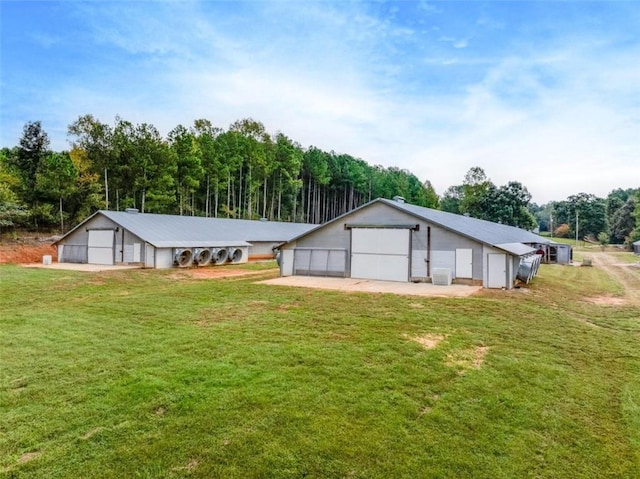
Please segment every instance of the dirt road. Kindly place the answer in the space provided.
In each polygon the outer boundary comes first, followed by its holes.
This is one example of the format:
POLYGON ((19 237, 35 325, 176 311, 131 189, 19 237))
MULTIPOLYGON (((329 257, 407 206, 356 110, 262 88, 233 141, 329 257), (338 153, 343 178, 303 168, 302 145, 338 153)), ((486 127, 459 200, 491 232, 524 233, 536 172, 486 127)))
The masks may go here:
POLYGON ((605 252, 599 252, 591 255, 594 266, 600 268, 608 273, 613 278, 621 284, 624 289, 624 298, 628 303, 635 304, 640 304, 640 263, 622 263, 615 255, 605 252))

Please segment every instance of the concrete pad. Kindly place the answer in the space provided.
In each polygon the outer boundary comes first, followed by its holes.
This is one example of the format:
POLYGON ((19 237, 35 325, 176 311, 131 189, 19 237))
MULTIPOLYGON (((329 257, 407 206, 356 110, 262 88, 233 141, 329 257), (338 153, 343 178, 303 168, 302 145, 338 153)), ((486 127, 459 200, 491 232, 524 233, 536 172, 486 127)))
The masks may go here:
POLYGON ((58 263, 56 262, 49 265, 45 265, 41 263, 22 264, 23 267, 63 270, 81 271, 88 272, 94 272, 115 271, 120 270, 141 269, 142 267, 138 265, 104 265, 90 264, 68 263, 58 263))
POLYGON ((362 279, 297 276, 288 276, 262 281, 259 284, 301 287, 352 292, 385 293, 415 296, 448 297, 463 297, 470 296, 483 288, 480 286, 456 285, 444 286, 434 285, 430 283, 410 283, 366 280, 362 279))

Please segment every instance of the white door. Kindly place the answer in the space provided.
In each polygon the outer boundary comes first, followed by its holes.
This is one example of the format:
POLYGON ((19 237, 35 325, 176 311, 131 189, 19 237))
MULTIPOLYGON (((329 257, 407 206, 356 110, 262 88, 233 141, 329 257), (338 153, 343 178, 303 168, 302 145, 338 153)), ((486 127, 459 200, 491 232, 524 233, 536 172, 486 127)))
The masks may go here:
POLYGON ((88 230, 88 264, 113 265, 114 263, 114 230, 88 230))
POLYGON ((472 278, 473 276, 472 262, 473 250, 471 249, 456 249, 456 259, 455 278, 472 278))
POLYGON ((487 288, 507 288, 506 280, 507 273, 506 270, 506 254, 488 253, 488 275, 487 288))
POLYGON ((150 268, 154 268, 155 266, 155 248, 150 244, 149 243, 145 243, 145 267, 150 268))
POLYGON ((408 282, 409 277, 410 245, 410 229, 373 228, 352 228, 351 257, 351 278, 408 282))
POLYGON ((294 267, 293 262, 294 264, 294 251, 291 249, 285 249, 280 251, 280 258, 281 276, 289 276, 293 275, 294 267))

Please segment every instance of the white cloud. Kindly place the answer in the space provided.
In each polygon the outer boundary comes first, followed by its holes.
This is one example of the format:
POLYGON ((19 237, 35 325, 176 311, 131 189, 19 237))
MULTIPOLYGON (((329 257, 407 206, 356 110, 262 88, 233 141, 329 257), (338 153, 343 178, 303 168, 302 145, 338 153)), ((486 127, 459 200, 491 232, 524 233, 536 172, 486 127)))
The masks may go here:
MULTIPOLYGON (((577 32, 479 50, 480 39, 464 29, 443 25, 447 5, 420 5, 426 27, 419 31, 403 19, 402 6, 377 16, 368 4, 352 3, 261 2, 246 4, 163 2, 150 5, 144 3, 72 4, 90 27, 86 35, 93 35, 96 63, 59 86, 51 85, 31 111, 47 110, 47 119, 66 146, 64 127, 82 114, 91 113, 108 123, 118 114, 132 122, 150 122, 165 134, 175 126, 205 117, 223 129, 237 119, 250 117, 263 122, 270 132, 281 131, 302 144, 351 154, 371 163, 410 169, 422 180, 430 179, 440 194, 449 186, 460 183, 469 168, 480 165, 497 185, 514 179, 526 185, 539 203, 585 191, 605 196, 612 188, 639 186, 640 68, 636 65, 640 52, 637 42, 622 48, 613 40, 577 32)), ((476 24, 502 35, 503 23, 485 11, 476 24)))

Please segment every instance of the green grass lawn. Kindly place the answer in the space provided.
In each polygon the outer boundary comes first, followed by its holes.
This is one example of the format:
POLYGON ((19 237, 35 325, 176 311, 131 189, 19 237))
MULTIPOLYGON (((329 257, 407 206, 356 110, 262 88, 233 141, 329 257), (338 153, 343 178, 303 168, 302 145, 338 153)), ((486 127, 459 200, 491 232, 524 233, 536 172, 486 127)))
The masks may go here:
POLYGON ((259 285, 251 278, 220 280, 176 280, 175 271, 136 271, 85 273, 0 266, 0 477, 24 478, 176 478, 181 477, 220 478, 540 478, 640 477, 640 307, 600 306, 586 301, 590 296, 619 295, 621 290, 600 269, 544 265, 529 289, 484 292, 471 298, 423 298, 335 292, 259 285), (414 338, 442 336, 438 346, 427 350, 414 338))

